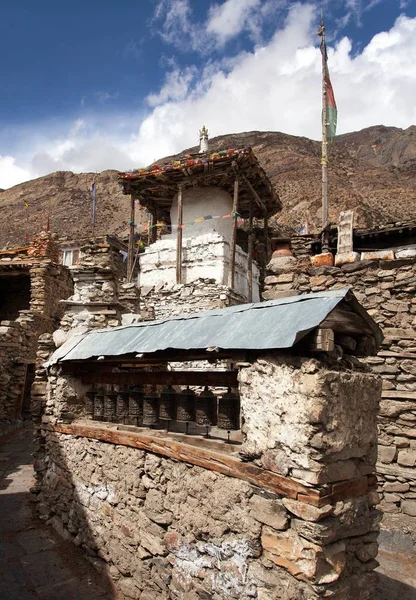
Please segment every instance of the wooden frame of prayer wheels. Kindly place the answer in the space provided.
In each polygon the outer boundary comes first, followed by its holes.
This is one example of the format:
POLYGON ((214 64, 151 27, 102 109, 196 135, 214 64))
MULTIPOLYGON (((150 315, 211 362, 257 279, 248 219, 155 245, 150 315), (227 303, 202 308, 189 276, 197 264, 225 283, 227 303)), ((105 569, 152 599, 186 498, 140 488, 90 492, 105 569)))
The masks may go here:
POLYGON ((169 386, 164 387, 160 395, 158 405, 158 415, 160 420, 172 421, 175 417, 175 411, 176 393, 170 384, 169 386))
POLYGON ((158 421, 158 409, 159 397, 156 391, 155 385, 153 386, 151 391, 144 394, 143 399, 143 425, 149 427, 156 425, 158 421))
POLYGON ((208 389, 206 385, 204 389, 196 398, 195 405, 195 421, 198 426, 207 427, 215 425, 217 421, 217 398, 213 392, 208 389))
POLYGON ((240 429, 240 396, 232 392, 228 387, 228 391, 219 398, 218 407, 218 417, 217 426, 220 428, 228 431, 240 429))

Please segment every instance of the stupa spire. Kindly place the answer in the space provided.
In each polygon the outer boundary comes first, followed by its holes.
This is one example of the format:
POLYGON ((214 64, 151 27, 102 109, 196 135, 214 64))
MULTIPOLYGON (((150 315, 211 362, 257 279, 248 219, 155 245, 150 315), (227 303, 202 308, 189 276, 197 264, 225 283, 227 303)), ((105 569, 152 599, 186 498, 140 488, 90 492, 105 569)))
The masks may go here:
POLYGON ((204 153, 208 152, 209 149, 208 144, 208 131, 204 124, 202 128, 199 132, 200 146, 199 153, 204 153))

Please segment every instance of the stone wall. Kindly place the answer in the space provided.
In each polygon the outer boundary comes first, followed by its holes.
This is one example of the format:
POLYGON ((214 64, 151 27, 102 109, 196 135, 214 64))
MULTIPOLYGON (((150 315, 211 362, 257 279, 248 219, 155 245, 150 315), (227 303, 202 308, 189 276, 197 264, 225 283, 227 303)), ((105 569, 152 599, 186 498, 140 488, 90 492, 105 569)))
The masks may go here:
POLYGON ((386 539, 396 532, 397 547, 416 550, 416 329, 416 258, 385 261, 363 261, 344 265, 340 267, 325 267, 311 268, 308 257, 300 258, 272 259, 265 282, 264 299, 271 299, 294 293, 318 292, 330 289, 350 287, 358 299, 382 329, 385 337, 380 351, 376 357, 370 357, 365 360, 373 371, 381 376, 383 383, 382 399, 378 423, 379 432, 378 461, 377 469, 379 481, 380 507, 385 514, 382 525, 386 539))
POLYGON ((220 285, 213 280, 208 278, 201 278, 189 284, 165 284, 161 283, 154 286, 144 286, 140 288, 140 305, 142 310, 146 310, 153 314, 156 319, 226 307, 241 304, 247 301, 232 291, 225 285, 220 285))
POLYGON ((55 335, 56 342, 60 344, 67 338, 69 334, 82 333, 92 329, 117 326, 121 323, 121 314, 129 312, 139 312, 139 302, 137 286, 125 282, 126 276, 126 263, 120 250, 124 251, 125 246, 110 236, 85 240, 80 244, 81 258, 79 263, 69 268, 74 285, 73 293, 65 303, 65 314, 62 319, 59 330, 55 335))
POLYGON ((27 365, 35 363, 38 339, 40 335, 46 332, 52 333, 58 325, 64 309, 60 301, 72 292, 72 283, 66 268, 56 262, 58 258, 58 248, 51 234, 43 232, 34 238, 30 246, 25 249, 11 250, 0 253, 0 270, 5 274, 24 271, 30 278, 30 301, 27 309, 19 311, 18 316, 15 320, 5 320, 0 322, 0 420, 12 420, 20 417, 25 385, 27 365))
POLYGON ((348 369, 346 362, 284 356, 266 356, 242 367, 239 375, 245 442, 234 449, 234 458, 263 474, 263 485, 253 485, 240 476, 230 477, 214 468, 203 468, 190 461, 165 457, 162 443, 159 452, 144 451, 130 446, 59 432, 59 422, 87 424, 84 400, 86 388, 58 364, 45 371, 41 365, 53 345, 50 336, 45 336, 40 347, 33 406, 37 432, 36 470, 38 477, 38 507, 41 516, 83 549, 92 562, 111 576, 117 589, 127 598, 146 600, 224 600, 228 598, 270 600, 311 600, 328 597, 338 600, 370 600, 373 587, 379 516, 373 505, 378 500, 372 489, 377 434, 376 419, 380 383, 378 377, 348 369), (279 494, 264 483, 272 476, 283 485, 279 494), (292 493, 300 485, 305 494, 292 493))

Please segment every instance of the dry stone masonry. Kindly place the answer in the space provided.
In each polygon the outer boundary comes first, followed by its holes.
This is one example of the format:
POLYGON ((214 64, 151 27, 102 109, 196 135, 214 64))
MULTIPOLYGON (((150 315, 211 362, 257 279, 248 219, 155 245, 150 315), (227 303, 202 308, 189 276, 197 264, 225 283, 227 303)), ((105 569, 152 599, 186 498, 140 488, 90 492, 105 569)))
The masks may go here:
POLYGON ((66 269, 58 263, 59 249, 51 234, 43 232, 36 236, 29 247, 12 250, 0 251, 0 284, 1 288, 0 323, 0 420, 13 420, 21 417, 24 404, 30 389, 30 368, 35 362, 38 338, 42 334, 46 332, 52 333, 57 326, 63 313, 63 306, 58 302, 72 292, 72 283, 66 269))
MULTIPOLYGON (((384 342, 377 356, 364 359, 373 372, 381 376, 383 386, 378 425, 379 430, 377 471, 379 480, 380 508, 384 513, 381 539, 389 540, 393 534, 398 551, 411 548, 416 559, 416 330, 416 256, 391 260, 364 260, 339 267, 322 267, 312 268, 307 255, 300 251, 297 257, 273 258, 269 264, 263 296, 267 300, 286 295, 322 291, 338 288, 351 287, 358 299, 383 330, 384 342)), ((351 351, 345 346, 346 353, 351 351)))

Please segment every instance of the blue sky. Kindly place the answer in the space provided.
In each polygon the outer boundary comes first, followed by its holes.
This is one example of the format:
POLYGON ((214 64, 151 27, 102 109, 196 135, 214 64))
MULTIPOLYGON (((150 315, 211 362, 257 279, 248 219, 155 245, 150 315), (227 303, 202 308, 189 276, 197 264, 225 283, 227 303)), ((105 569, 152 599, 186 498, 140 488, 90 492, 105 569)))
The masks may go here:
POLYGON ((340 133, 379 123, 407 127, 415 122, 416 0, 327 0, 322 2, 277 0, 119 0, 99 0, 55 2, 48 0, 23 0, 3 6, 3 27, 0 45, 2 92, 0 96, 0 188, 57 170, 98 171, 108 168, 128 169, 152 162, 156 158, 196 143, 198 128, 205 122, 212 135, 257 129, 272 130, 318 138, 320 133, 320 65, 319 38, 315 35, 321 5, 324 9, 329 49, 329 66, 338 105, 340 133))

